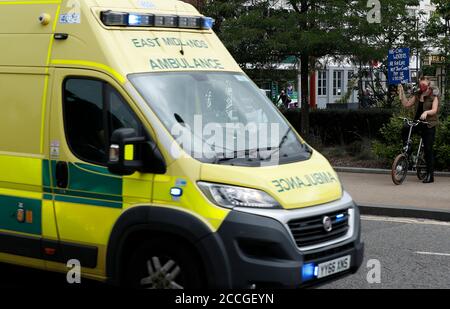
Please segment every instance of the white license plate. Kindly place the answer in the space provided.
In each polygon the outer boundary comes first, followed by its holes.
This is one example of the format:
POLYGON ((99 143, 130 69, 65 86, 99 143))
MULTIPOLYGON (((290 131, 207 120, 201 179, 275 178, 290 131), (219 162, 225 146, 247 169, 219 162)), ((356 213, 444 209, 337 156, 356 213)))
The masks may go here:
POLYGON ((349 269, 350 269, 351 257, 351 255, 340 258, 334 260, 319 264, 318 267, 318 273, 317 277, 318 279, 322 278, 338 273, 345 271, 349 269))

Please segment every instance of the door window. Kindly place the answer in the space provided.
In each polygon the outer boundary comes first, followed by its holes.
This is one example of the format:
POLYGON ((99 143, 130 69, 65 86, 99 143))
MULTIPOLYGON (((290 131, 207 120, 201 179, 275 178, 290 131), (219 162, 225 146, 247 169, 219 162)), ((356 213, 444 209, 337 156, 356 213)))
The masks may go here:
POLYGON ((105 82, 99 80, 82 78, 67 78, 64 84, 64 93, 63 97, 64 107, 64 113, 66 136, 69 146, 74 154, 84 161, 100 165, 106 165, 111 136, 114 131, 121 128, 132 128, 136 130, 137 134, 143 134, 142 126, 121 95, 110 85, 105 82))

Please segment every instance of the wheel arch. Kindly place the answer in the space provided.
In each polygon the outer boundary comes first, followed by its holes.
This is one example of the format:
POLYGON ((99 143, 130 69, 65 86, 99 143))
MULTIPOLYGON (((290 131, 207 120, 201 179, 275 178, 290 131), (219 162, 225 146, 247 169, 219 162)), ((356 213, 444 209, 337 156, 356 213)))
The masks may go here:
POLYGON ((219 236, 205 223, 195 216, 185 211, 179 210, 173 208, 152 206, 138 206, 125 211, 119 218, 113 228, 108 242, 106 260, 106 274, 109 282, 115 285, 119 285, 122 278, 122 271, 128 255, 129 244, 134 241, 135 237, 161 237, 162 235, 177 238, 196 249, 196 252, 201 260, 201 265, 204 271, 208 286, 217 287, 227 287, 231 285, 231 277, 229 263, 224 246, 219 236))

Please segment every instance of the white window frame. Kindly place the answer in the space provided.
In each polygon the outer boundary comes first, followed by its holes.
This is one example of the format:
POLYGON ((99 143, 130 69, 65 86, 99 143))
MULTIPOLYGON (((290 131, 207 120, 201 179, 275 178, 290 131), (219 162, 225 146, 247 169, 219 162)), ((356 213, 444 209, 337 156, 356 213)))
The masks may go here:
POLYGON ((343 94, 343 84, 344 80, 343 79, 344 75, 344 71, 342 70, 334 70, 333 73, 333 96, 338 97, 342 96, 343 94), (338 93, 338 90, 340 90, 340 93, 338 93))
POLYGON ((318 70, 318 96, 324 97, 328 95, 328 71, 324 70, 320 70, 319 72, 318 70))

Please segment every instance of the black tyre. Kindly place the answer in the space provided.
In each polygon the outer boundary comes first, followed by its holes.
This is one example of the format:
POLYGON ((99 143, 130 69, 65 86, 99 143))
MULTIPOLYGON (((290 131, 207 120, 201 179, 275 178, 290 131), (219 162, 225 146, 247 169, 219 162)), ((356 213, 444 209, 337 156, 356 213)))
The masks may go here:
POLYGON ((401 185, 405 180, 407 176, 409 165, 408 158, 404 155, 403 154, 396 157, 392 166, 392 173, 391 171, 393 183, 397 185, 401 185))
POLYGON ((136 289, 199 289, 204 288, 204 284, 201 266, 199 259, 193 252, 192 248, 172 238, 159 238, 146 241, 133 252, 125 270, 125 286, 136 289))
POLYGON ((416 169, 417 173, 417 176, 420 181, 422 181, 426 178, 427 174, 427 168, 426 163, 424 159, 425 158, 419 158, 416 169))

